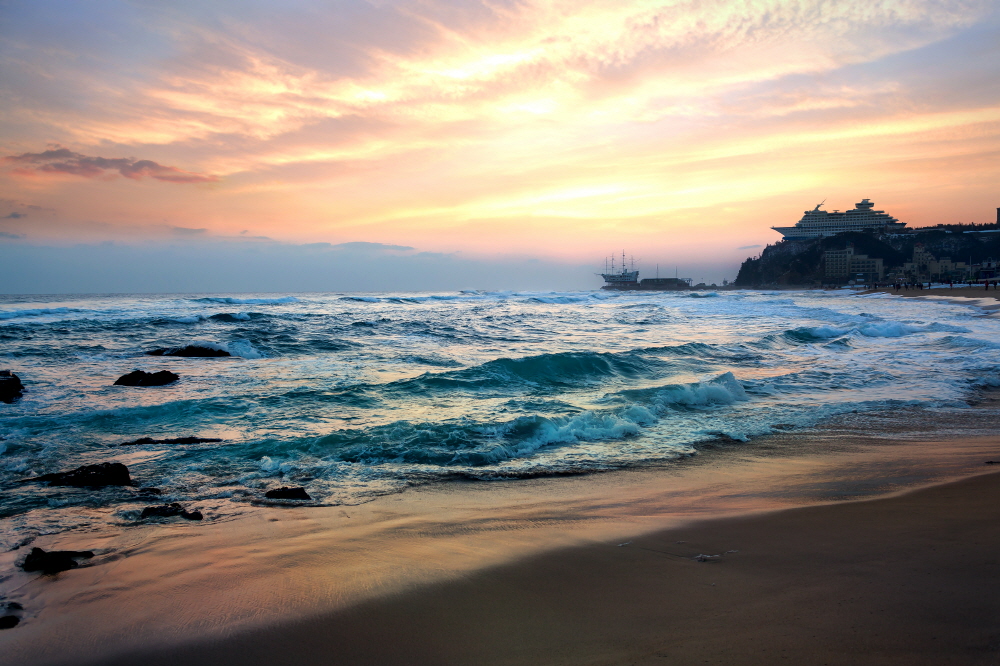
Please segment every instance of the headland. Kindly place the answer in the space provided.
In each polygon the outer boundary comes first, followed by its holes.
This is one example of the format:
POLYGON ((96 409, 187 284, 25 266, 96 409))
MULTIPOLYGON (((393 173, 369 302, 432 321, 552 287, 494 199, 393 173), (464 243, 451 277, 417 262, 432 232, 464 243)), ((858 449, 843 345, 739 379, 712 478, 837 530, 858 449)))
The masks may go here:
POLYGON ((860 284, 905 284, 934 282, 982 284, 1000 279, 1000 208, 995 223, 979 224, 943 223, 933 226, 912 228, 883 211, 874 210, 872 201, 865 199, 852 210, 825 212, 818 205, 793 226, 772 228, 783 235, 782 240, 768 246, 757 256, 744 260, 734 284, 739 288, 826 287, 860 284))

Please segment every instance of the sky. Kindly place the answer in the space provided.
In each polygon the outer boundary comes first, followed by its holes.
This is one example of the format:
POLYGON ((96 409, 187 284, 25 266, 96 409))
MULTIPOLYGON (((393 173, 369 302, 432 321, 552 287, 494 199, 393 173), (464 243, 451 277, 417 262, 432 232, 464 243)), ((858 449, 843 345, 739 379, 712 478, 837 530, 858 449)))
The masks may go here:
POLYGON ((0 0, 0 292, 374 290, 494 288, 589 289, 600 286, 605 256, 625 250, 646 278, 656 272, 714 282, 735 278, 740 262, 781 238, 770 226, 792 224, 819 202, 843 211, 864 198, 909 225, 995 221, 1000 198, 1000 4, 992 0, 809 1, 365 0, 304 1, 0 0))

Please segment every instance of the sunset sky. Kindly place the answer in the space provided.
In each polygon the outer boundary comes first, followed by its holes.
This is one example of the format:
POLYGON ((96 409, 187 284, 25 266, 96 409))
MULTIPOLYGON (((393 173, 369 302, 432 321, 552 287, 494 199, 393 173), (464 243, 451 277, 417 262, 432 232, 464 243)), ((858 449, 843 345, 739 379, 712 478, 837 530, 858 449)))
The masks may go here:
MULTIPOLYGON (((741 260, 780 238, 769 226, 791 224, 824 198, 828 209, 847 209, 864 197, 913 227, 945 222, 994 222, 1000 199, 1000 4, 993 0, 809 1, 675 1, 499 0, 154 2, 2 0, 0 12, 0 260, 19 268, 16 288, 9 272, 5 291, 68 290, 58 282, 24 277, 24 266, 67 267, 63 282, 87 273, 87 260, 110 251, 119 261, 159 267, 161 281, 135 288, 171 286, 170 258, 184 255, 240 264, 249 252, 275 271, 274 288, 344 289, 521 287, 595 288, 592 274, 613 249, 634 254, 646 277, 659 265, 709 282, 734 277, 741 260), (384 267, 384 280, 278 280, 283 260, 317 253, 351 266, 384 267), (417 265, 445 267, 453 280, 417 282, 405 277, 417 265)), ((268 287, 259 270, 254 280, 205 283, 204 290, 268 287)), ((177 289, 198 288, 178 278, 177 289)))

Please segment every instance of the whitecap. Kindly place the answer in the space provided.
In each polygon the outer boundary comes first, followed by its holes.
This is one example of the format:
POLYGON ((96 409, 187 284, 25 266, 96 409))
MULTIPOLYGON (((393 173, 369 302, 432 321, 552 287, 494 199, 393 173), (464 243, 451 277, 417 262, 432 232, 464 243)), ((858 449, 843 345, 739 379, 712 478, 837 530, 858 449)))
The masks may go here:
POLYGON ((25 317, 68 314, 82 311, 66 307, 60 307, 58 308, 40 308, 12 310, 0 310, 0 320, 4 320, 25 317))
POLYGON ((261 359, 265 356, 253 346, 249 340, 238 339, 227 343, 222 347, 232 355, 241 357, 245 359, 261 359))
POLYGON ((300 299, 290 296, 285 297, 271 298, 245 298, 223 297, 204 297, 193 300, 200 302, 208 302, 228 304, 256 304, 260 305, 298 303, 300 299))

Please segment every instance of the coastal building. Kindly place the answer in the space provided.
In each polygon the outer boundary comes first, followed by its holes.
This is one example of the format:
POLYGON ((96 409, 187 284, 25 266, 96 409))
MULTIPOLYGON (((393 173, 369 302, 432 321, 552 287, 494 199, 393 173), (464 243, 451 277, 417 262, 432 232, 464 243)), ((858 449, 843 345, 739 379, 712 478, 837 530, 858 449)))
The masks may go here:
POLYGON ((981 264, 977 273, 977 277, 978 281, 994 280, 1000 277, 1000 262, 992 259, 988 259, 981 264))
POLYGON ((849 244, 844 250, 827 250, 824 254, 825 277, 833 279, 858 279, 874 281, 884 280, 884 268, 882 259, 869 257, 863 254, 855 254, 853 244, 849 244))
POLYGON ((691 286, 692 278, 674 278, 645 278, 640 281, 638 288, 642 290, 664 290, 687 289, 691 286))
POLYGON ((970 276, 971 268, 966 262, 953 262, 950 257, 944 257, 937 259, 927 250, 923 243, 918 242, 914 246, 911 261, 903 263, 903 274, 912 279, 923 280, 961 280, 970 276))
POLYGON ((818 204, 813 210, 805 211, 802 218, 792 227, 771 227, 782 234, 785 240, 807 239, 833 235, 845 232, 883 232, 902 231, 907 226, 881 210, 874 210, 874 204, 865 197, 854 209, 842 212, 837 210, 828 212, 821 210, 823 203, 818 204))

